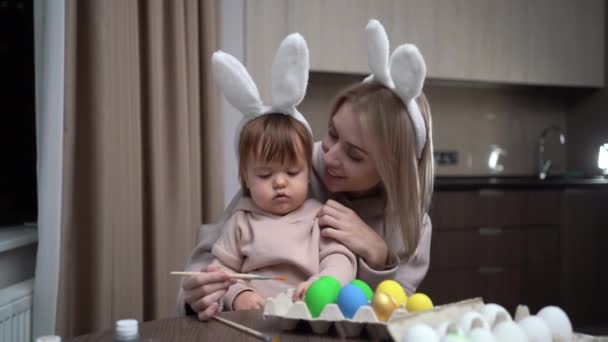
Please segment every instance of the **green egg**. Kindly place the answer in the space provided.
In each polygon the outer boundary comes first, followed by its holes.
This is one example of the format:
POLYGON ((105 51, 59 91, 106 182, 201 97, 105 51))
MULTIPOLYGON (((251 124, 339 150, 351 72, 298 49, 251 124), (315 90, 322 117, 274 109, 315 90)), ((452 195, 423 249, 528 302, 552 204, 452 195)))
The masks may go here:
POLYGON ((467 337, 457 332, 452 332, 454 333, 449 333, 446 335, 442 341, 451 342, 466 342, 470 341, 467 337))
POLYGON ((328 304, 335 303, 342 286, 338 280, 331 276, 323 276, 311 284, 311 286, 307 289, 305 297, 305 302, 311 314, 315 318, 319 316, 323 309, 328 304))
POLYGON ((360 288, 363 292, 368 301, 372 301, 370 300, 372 299, 374 294, 372 290, 368 284, 361 280, 357 279, 354 279, 350 284, 354 285, 360 288))

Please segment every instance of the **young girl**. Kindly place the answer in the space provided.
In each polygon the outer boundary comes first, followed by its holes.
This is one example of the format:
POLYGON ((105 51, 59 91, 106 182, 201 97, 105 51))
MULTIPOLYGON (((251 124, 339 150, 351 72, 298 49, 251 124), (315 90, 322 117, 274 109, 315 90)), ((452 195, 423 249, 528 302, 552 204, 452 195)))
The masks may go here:
MULTIPOLYGON (((397 48, 389 60, 388 41, 383 27, 376 21, 370 21, 367 28, 369 64, 373 74, 364 83, 356 84, 338 96, 332 110, 327 133, 321 143, 315 144, 313 154, 313 173, 311 179, 311 196, 326 203, 318 213, 323 235, 341 242, 358 256, 358 277, 373 286, 383 279, 396 279, 411 295, 428 271, 432 224, 427 215, 433 184, 432 135, 430 110, 422 91, 426 69, 421 55, 413 45, 403 45, 397 48)), ((181 310, 188 304, 201 320, 209 319, 217 310, 216 300, 226 291, 228 277, 208 262, 210 247, 216 235, 216 229, 211 229, 195 250, 187 267, 204 272, 183 282, 182 297, 178 303, 181 310)))
POLYGON ((234 213, 224 225, 221 236, 211 250, 216 259, 211 263, 238 273, 253 273, 274 276, 287 276, 288 281, 270 280, 253 280, 247 284, 241 281, 231 285, 222 299, 223 310, 239 310, 261 308, 264 298, 275 295, 291 287, 298 287, 298 297, 313 280, 322 275, 333 275, 344 285, 353 280, 356 273, 356 259, 352 252, 337 241, 321 237, 316 215, 322 204, 314 199, 307 199, 312 152, 312 139, 307 129, 294 118, 283 114, 265 114, 248 122, 242 130, 239 147, 239 174, 245 195, 237 202, 234 213))
POLYGON ((272 106, 266 106, 262 103, 255 84, 242 64, 232 56, 222 52, 216 52, 212 58, 212 67, 216 80, 228 101, 245 114, 237 131, 236 142, 239 159, 239 174, 244 194, 233 207, 230 218, 223 224, 222 235, 213 245, 212 253, 215 258, 211 264, 229 272, 262 274, 270 276, 286 276, 288 281, 270 280, 230 283, 221 298, 221 308, 228 310, 260 309, 265 297, 273 296, 291 287, 298 287, 295 296, 299 297, 314 279, 322 275, 333 275, 343 284, 350 282, 356 274, 356 259, 352 252, 335 240, 321 237, 316 215, 322 205, 317 200, 307 199, 312 153, 312 133, 306 119, 295 109, 304 97, 308 75, 308 50, 304 40, 298 33, 287 37, 280 45, 273 64, 272 87, 272 106))

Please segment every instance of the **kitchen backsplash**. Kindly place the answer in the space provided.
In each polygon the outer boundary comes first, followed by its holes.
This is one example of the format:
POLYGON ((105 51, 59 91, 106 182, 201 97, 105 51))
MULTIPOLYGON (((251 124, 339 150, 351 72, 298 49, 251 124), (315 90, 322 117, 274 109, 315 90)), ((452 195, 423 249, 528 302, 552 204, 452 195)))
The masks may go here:
MULTIPOLYGON (((446 161, 451 160, 457 163, 446 165, 437 165, 436 175, 528 175, 537 173, 538 147, 538 139, 544 129, 552 125, 556 125, 566 130, 567 97, 562 95, 563 91, 533 87, 514 87, 482 86, 436 82, 431 81, 423 88, 430 102, 433 118, 433 134, 435 151, 446 161), (492 151, 501 151, 499 158, 493 162, 489 161, 492 151)), ((298 109, 309 119, 317 141, 321 138, 327 128, 328 112, 334 96, 342 89, 353 83, 362 80, 364 76, 330 74, 326 73, 311 73, 309 83, 307 96, 298 109)), ((558 135, 553 132, 547 136, 545 157, 553 161, 552 173, 561 173, 565 171, 566 150, 565 146, 560 145, 558 135)))

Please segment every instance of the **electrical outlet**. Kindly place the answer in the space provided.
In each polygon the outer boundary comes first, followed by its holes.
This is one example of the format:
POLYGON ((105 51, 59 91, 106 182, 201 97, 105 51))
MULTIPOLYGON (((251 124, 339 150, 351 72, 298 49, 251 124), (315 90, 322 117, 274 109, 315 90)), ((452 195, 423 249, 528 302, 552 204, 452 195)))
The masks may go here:
POLYGON ((459 161, 458 154, 459 153, 456 151, 435 150, 437 151, 434 151, 434 160, 437 165, 457 165, 459 161))

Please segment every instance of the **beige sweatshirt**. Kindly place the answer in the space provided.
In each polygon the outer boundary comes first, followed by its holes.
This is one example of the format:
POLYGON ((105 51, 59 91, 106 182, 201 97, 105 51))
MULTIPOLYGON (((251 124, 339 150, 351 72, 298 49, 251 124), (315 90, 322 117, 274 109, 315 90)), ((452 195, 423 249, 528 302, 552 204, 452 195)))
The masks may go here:
POLYGON ((322 204, 314 199, 309 199, 301 206, 292 212, 282 216, 269 213, 261 209, 249 197, 242 197, 236 205, 235 212, 225 224, 221 235, 212 248, 212 254, 217 258, 212 262, 235 272, 244 273, 253 273, 274 276, 288 276, 288 281, 269 280, 244 282, 239 282, 231 286, 222 300, 223 310, 232 310, 233 301, 242 291, 253 290, 264 298, 274 296, 307 280, 313 280, 322 275, 330 275, 335 277, 344 285, 355 279, 357 269, 355 256, 348 248, 334 240, 321 237, 316 215, 322 204))
MULTIPOLYGON (((313 170, 311 177, 309 196, 314 198, 324 203, 327 199, 331 198, 354 210, 361 218, 368 225, 384 238, 391 252, 384 268, 380 270, 370 268, 363 259, 359 258, 357 263, 358 267, 357 278, 366 282, 374 289, 382 280, 393 279, 397 281, 404 287, 408 294, 412 294, 424 278, 428 270, 430 259, 430 250, 432 227, 430 218, 425 215, 420 240, 416 251, 409 259, 405 257, 405 249, 400 237, 387 232, 400 232, 400 227, 386 227, 384 223, 384 208, 382 199, 378 197, 368 197, 351 200, 340 194, 329 194, 321 179, 325 169, 322 157, 323 153, 320 142, 316 142, 313 151, 313 170)), ((213 245, 220 235, 222 226, 233 212, 237 202, 242 196, 239 191, 226 209, 223 217, 217 225, 209 226, 202 239, 195 248, 186 267, 186 271, 199 271, 205 269, 211 262, 213 258, 211 251, 213 245)), ((178 295, 178 312, 185 315, 185 305, 181 285, 178 295)))

